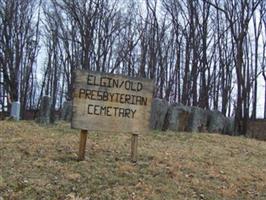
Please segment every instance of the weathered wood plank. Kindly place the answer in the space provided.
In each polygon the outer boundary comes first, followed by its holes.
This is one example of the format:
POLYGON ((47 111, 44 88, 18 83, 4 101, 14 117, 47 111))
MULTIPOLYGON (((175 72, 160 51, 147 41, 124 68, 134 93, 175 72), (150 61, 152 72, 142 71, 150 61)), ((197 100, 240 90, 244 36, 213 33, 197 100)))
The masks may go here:
POLYGON ((72 126, 74 128, 96 131, 114 131, 138 133, 149 130, 150 113, 153 88, 153 81, 146 79, 139 79, 131 78, 119 75, 107 74, 77 70, 75 74, 75 83, 74 90, 72 126))

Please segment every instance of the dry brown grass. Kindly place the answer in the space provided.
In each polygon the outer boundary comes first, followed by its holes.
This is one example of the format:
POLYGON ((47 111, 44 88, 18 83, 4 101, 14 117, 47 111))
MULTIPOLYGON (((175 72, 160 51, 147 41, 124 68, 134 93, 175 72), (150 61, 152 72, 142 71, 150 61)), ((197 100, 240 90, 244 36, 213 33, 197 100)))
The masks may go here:
POLYGON ((179 199, 266 199, 266 142, 239 137, 233 137, 214 134, 200 134, 163 132, 152 132, 143 134, 139 139, 139 160, 137 164, 129 163, 130 141, 130 135, 119 133, 89 133, 87 145, 86 160, 81 162, 76 162, 79 138, 79 131, 70 129, 69 124, 61 123, 47 127, 40 126, 32 122, 23 121, 19 122, 0 121, 0 199, 40 199, 67 199, 71 200, 96 199, 179 199))

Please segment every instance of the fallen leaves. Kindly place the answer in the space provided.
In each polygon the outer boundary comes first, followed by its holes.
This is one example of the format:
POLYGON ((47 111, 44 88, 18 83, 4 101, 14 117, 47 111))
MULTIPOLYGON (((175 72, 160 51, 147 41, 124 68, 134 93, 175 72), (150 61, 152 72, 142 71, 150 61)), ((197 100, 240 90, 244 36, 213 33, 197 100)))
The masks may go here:
POLYGON ((163 133, 147 133, 140 136, 139 143, 139 159, 137 164, 130 163, 130 136, 122 133, 107 134, 91 132, 88 136, 86 155, 86 160, 82 162, 77 162, 77 155, 79 140, 79 131, 68 128, 70 124, 62 123, 47 127, 40 126, 32 122, 0 122, 0 198, 9 199, 58 199, 79 200, 102 199, 217 199, 266 199, 266 146, 264 142, 237 137, 233 137, 211 134, 163 133))

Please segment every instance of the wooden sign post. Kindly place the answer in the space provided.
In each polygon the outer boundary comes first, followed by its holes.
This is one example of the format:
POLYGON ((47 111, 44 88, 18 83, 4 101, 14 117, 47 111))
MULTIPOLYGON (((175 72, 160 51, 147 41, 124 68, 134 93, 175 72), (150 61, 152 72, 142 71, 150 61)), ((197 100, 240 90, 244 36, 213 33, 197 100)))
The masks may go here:
POLYGON ((88 131, 122 132, 132 133, 131 156, 131 160, 136 163, 137 159, 137 152, 138 136, 136 133, 140 134, 150 129, 149 128, 150 113, 153 88, 153 81, 148 79, 138 79, 119 75, 91 72, 83 70, 77 70, 75 73, 74 96, 73 101, 72 120, 71 124, 72 128, 81 129, 79 156, 79 160, 83 160, 85 156, 85 150, 87 134, 88 131))
POLYGON ((85 159, 85 155, 86 143, 88 132, 87 130, 81 130, 80 135, 80 140, 79 149, 78 160, 81 161, 85 159))
POLYGON ((133 132, 131 139, 131 161, 135 163, 136 161, 137 163, 137 154, 138 138, 138 134, 134 134, 133 132))

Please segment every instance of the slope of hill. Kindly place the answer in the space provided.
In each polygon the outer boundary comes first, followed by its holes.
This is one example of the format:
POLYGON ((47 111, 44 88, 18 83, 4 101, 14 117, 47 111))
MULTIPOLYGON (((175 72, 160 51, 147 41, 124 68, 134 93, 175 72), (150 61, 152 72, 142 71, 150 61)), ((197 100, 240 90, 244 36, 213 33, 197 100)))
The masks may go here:
POLYGON ((152 132, 141 135, 139 139, 138 164, 129 163, 130 141, 130 135, 119 133, 89 133, 86 152, 86 161, 76 162, 79 139, 79 131, 68 128, 70 124, 60 123, 49 127, 40 126, 33 122, 20 121, 22 122, 0 121, 0 199, 40 199, 159 199, 266 199, 266 142, 239 137, 233 137, 214 134, 200 134, 164 132, 152 132))

